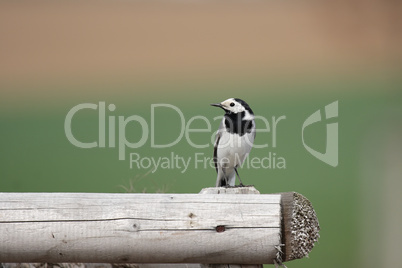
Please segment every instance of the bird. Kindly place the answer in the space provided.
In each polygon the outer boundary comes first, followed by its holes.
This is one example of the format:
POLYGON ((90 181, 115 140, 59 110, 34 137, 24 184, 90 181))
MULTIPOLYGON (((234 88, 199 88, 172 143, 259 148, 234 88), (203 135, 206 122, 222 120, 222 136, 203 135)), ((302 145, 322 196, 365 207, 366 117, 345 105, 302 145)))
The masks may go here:
POLYGON ((216 187, 231 187, 235 186, 237 174, 240 183, 239 186, 244 186, 241 180, 237 169, 240 167, 250 152, 252 148, 256 134, 256 129, 253 111, 247 103, 241 99, 237 98, 230 98, 220 103, 211 104, 211 106, 222 108, 225 112, 224 116, 221 122, 215 138, 213 159, 217 173, 216 187))

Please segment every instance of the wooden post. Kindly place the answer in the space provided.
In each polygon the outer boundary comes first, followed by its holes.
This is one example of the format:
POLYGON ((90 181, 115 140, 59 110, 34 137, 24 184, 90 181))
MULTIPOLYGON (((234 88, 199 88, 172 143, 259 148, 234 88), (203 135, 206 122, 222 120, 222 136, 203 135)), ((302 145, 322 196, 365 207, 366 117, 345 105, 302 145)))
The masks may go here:
MULTIPOLYGON (((291 252, 308 253, 312 246, 294 242, 291 237, 295 237, 291 230, 287 244, 283 247, 282 231, 283 221, 289 221, 292 225, 293 217, 290 221, 283 217, 283 194, 268 195, 198 194, 104 194, 82 193, 0 193, 0 262, 50 262, 54 263, 73 262, 96 263, 226 263, 248 264, 273 263, 284 249, 290 248, 291 254, 282 256, 283 261, 302 257, 291 252), (295 245, 303 249, 294 249, 295 245)), ((305 240, 307 244, 315 242, 319 234, 316 227, 317 234, 309 233, 311 239, 305 240)), ((289 208, 295 208, 291 201, 286 201, 289 208)), ((314 212, 310 204, 304 210, 314 212)))

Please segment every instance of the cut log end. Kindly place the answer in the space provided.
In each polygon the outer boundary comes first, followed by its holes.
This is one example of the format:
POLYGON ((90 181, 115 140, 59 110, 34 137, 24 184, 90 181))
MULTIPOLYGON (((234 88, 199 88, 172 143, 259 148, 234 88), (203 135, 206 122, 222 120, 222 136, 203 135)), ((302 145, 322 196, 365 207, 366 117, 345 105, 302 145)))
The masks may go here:
MULTIPOLYGON (((282 245, 278 245, 278 252, 276 261, 280 263, 283 262, 302 258, 308 256, 317 241, 318 241, 320 228, 317 216, 313 208, 311 203, 307 198, 300 194, 295 192, 288 192, 284 193, 281 193, 282 221, 282 245)), ((246 187, 232 187, 228 188, 222 187, 213 187, 204 189, 199 193, 204 194, 260 194, 260 192, 252 186, 246 187)))
POLYGON ((287 193, 282 193, 282 202, 283 224, 282 241, 286 248, 283 250, 282 261, 288 261, 302 258, 307 256, 314 246, 315 242, 318 242, 320 228, 317 216, 310 201, 301 194, 294 192, 287 193))

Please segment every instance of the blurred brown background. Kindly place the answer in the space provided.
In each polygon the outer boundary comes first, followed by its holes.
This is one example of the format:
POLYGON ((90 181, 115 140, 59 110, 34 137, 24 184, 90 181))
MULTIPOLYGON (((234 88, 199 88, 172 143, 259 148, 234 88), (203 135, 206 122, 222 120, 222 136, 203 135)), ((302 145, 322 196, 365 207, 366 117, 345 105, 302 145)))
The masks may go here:
MULTIPOLYGON (((355 75, 381 77, 395 75, 396 70, 400 71, 402 59, 401 1, 374 1, 355 0, 334 2, 312 1, 303 2, 293 1, 108 1, 2 1, 0 11, 0 60, 0 79, 2 85, 14 86, 57 82, 78 83, 93 83, 94 79, 101 83, 111 83, 158 79, 192 79, 202 77, 206 79, 239 76, 255 79, 263 79, 296 75, 328 76, 335 73, 347 76, 355 75)), ((2 87, 2 91, 11 91, 13 87, 2 87)))

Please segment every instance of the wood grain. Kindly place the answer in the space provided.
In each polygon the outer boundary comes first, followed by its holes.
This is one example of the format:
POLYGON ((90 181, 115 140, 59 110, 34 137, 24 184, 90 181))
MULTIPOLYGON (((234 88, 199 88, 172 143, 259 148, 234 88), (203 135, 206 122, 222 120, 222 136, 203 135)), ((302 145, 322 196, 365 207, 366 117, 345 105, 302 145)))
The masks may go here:
POLYGON ((154 263, 236 263, 240 264, 259 263, 272 263, 276 253, 275 245, 280 244, 281 220, 280 195, 244 195, 226 194, 222 195, 212 194, 199 195, 195 194, 103 194, 81 193, 1 193, 0 198, 0 262, 53 262, 154 263))

